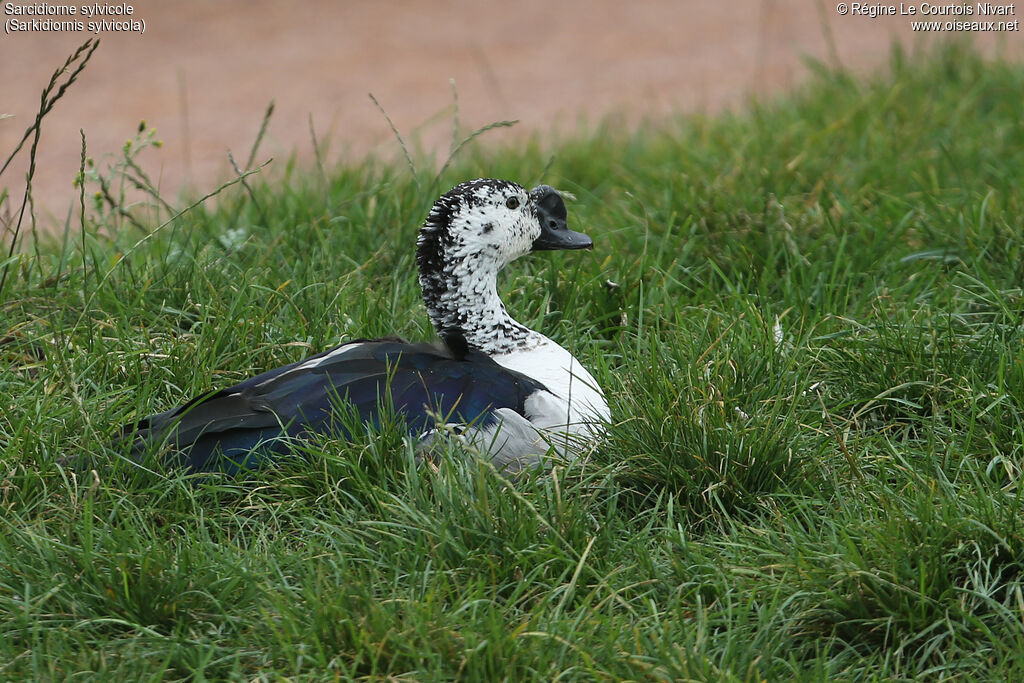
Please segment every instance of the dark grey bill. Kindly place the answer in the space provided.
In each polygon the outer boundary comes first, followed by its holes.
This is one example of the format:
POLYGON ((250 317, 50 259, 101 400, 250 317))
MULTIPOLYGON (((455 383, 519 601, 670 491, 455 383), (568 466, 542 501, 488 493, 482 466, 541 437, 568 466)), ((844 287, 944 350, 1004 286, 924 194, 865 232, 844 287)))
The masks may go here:
POLYGON ((551 250, 561 250, 588 249, 593 247, 593 240, 585 234, 567 229, 567 211, 563 199, 555 189, 546 185, 540 185, 530 190, 530 196, 537 209, 537 213, 541 226, 541 235, 533 242, 532 251, 551 250))

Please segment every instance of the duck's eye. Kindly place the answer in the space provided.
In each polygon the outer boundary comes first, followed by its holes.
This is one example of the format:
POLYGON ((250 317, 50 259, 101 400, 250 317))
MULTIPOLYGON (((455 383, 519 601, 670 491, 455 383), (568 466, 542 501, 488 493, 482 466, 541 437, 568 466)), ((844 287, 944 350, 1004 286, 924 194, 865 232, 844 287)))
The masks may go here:
POLYGON ((507 208, 513 210, 519 207, 520 203, 519 199, 516 197, 509 197, 505 203, 507 208))

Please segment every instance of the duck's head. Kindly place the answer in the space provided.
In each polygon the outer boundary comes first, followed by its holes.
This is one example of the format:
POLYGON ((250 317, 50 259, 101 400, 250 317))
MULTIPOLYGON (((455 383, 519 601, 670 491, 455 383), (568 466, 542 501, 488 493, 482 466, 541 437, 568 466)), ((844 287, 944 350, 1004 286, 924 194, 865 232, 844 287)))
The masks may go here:
POLYGON ((528 338, 530 331, 509 316, 496 291, 497 272, 505 265, 530 251, 591 248, 593 243, 589 236, 567 229, 565 204, 558 192, 548 186, 540 186, 528 192, 518 184, 503 180, 479 179, 460 184, 439 198, 434 204, 420 232, 417 250, 417 263, 424 302, 436 330, 445 340, 460 339, 460 344, 495 353, 507 351, 528 338))
POLYGON ((448 264, 469 259, 479 267, 486 265, 498 269, 530 251, 593 248, 590 236, 567 229, 565 203, 557 191, 550 186, 542 185, 528 191, 514 182, 495 179, 478 179, 459 184, 436 200, 421 230, 418 242, 417 259, 421 272, 439 272, 448 264))

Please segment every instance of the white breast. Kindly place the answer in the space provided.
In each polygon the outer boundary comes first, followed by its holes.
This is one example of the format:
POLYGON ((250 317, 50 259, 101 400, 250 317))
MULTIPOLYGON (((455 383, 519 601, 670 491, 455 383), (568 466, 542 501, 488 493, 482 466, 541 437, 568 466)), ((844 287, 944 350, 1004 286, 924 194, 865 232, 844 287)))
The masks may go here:
POLYGON ((602 390, 588 371, 569 352, 553 341, 537 333, 532 333, 536 336, 527 347, 510 353, 492 356, 494 360, 501 365, 526 375, 546 386, 551 393, 539 392, 527 400, 525 405, 527 416, 535 426, 597 438, 602 430, 597 423, 610 421, 610 411, 602 390))

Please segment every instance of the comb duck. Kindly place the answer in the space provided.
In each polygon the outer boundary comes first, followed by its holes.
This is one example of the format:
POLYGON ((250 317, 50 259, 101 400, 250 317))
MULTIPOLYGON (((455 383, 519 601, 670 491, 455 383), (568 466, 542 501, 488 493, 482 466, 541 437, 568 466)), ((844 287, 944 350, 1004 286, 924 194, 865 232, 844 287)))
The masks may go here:
POLYGON ((382 401, 388 401, 424 449, 442 432, 451 433, 486 454, 499 470, 514 474, 539 463, 551 445, 561 452, 572 442, 570 454, 598 440, 611 413, 602 391, 588 371, 562 346, 511 318, 497 293, 497 275, 505 265, 532 251, 592 248, 591 238, 567 228, 565 203, 556 190, 544 184, 528 192, 516 183, 489 178, 461 183, 435 201, 416 243, 419 280, 426 309, 441 341, 437 344, 410 343, 394 338, 351 341, 301 361, 269 371, 123 428, 136 462, 162 447, 168 462, 198 472, 247 470, 290 450, 290 442, 319 432, 350 437, 338 423, 338 402, 346 402, 365 423, 378 423, 382 401))

